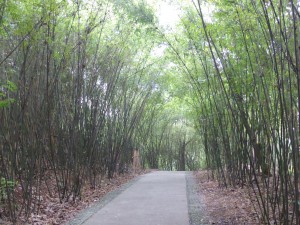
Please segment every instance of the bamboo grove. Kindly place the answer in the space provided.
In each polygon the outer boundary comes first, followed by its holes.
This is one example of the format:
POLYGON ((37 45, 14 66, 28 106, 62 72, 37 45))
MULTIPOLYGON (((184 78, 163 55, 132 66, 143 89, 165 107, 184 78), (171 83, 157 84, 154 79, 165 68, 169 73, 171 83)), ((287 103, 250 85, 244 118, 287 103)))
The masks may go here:
MULTIPOLYGON (((2 0, 0 6, 0 198, 1 215, 9 216, 13 222, 20 213, 38 213, 39 192, 54 178, 56 193, 60 201, 77 201, 80 197, 81 188, 87 184, 97 188, 104 176, 111 178, 117 173, 130 171, 133 149, 140 149, 142 167, 170 170, 195 170, 201 167, 210 170, 210 177, 218 179, 220 187, 238 186, 251 189, 251 196, 261 222, 265 224, 300 224, 299 180, 300 162, 299 153, 300 103, 300 4, 294 0, 253 0, 231 1, 209 0, 177 1, 181 8, 181 19, 175 30, 168 30, 160 27, 154 6, 143 1, 107 0, 24 0, 20 1, 2 0), (163 48, 163 54, 156 53, 163 48)), ((152 5, 160 2, 152 0, 152 5)))
POLYGON ((161 34, 158 30, 156 17, 151 7, 142 1, 102 0, 87 1, 83 0, 26 0, 18 1, 2 0, 0 4, 0 171, 0 217, 9 217, 15 222, 21 214, 28 216, 39 213, 39 204, 41 192, 48 188, 49 196, 58 198, 60 202, 80 200, 82 186, 88 185, 95 188, 100 185, 103 177, 112 178, 115 174, 130 172, 133 150, 138 149, 142 157, 141 161, 144 168, 193 170, 199 168, 197 161, 200 156, 197 138, 185 130, 186 124, 183 117, 170 106, 168 112, 164 109, 169 82, 164 73, 165 59, 155 55, 153 51, 163 43, 161 34), (55 184, 55 194, 52 187, 53 179, 55 184), (180 124, 174 120, 181 120, 180 124))
POLYGON ((299 177, 300 161, 299 157, 300 99, 300 46, 300 24, 299 1, 266 0, 220 1, 214 0, 205 2, 193 0, 193 9, 188 9, 182 21, 183 36, 175 38, 170 37, 169 42, 176 54, 177 61, 188 78, 194 92, 193 102, 195 123, 205 151, 207 168, 211 171, 211 176, 216 177, 222 186, 238 185, 242 187, 250 186, 255 195, 253 201, 257 203, 257 210, 262 224, 300 224, 299 203, 299 177), (211 17, 206 17, 207 5, 214 7, 211 17))

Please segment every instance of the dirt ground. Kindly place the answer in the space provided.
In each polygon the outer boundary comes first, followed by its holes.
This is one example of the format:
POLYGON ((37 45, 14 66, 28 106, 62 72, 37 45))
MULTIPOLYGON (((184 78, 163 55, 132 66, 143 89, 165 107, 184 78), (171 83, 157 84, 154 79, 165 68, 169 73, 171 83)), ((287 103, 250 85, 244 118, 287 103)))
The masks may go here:
MULTIPOLYGON (((212 180, 208 180, 207 171, 198 171, 194 173, 198 184, 200 193, 204 196, 205 203, 210 219, 210 224, 228 224, 232 225, 249 224, 260 224, 257 219, 257 215, 250 199, 249 193, 252 192, 247 188, 225 188, 219 187, 218 181, 212 180)), ((116 189, 125 183, 142 173, 150 172, 148 171, 138 173, 124 174, 111 179, 103 179, 100 186, 96 188, 92 188, 88 185, 85 185, 82 190, 81 200, 60 203, 58 196, 54 195, 50 197, 47 190, 41 190, 41 195, 38 202, 39 210, 39 214, 32 214, 27 222, 24 215, 18 215, 18 222, 13 225, 29 224, 40 225, 44 224, 59 225, 63 224, 75 217, 79 212, 95 202, 109 192, 116 189)), ((5 222, 5 218, 1 218, 4 220, 0 220, 0 224, 12 225, 13 223, 5 222)), ((55 182, 50 180, 49 182, 55 182)))
POLYGON ((204 196, 205 203, 210 219, 210 224, 228 224, 232 225, 249 224, 253 225, 256 224, 260 224, 257 219, 257 215, 253 206, 253 202, 251 202, 249 194, 252 191, 245 187, 243 188, 236 187, 236 188, 231 187, 226 189, 226 188, 219 187, 218 181, 214 180, 208 179, 207 171, 198 171, 194 173, 198 184, 200 193, 204 196))
POLYGON ((144 172, 128 173, 116 176, 112 179, 103 178, 101 184, 95 188, 91 188, 87 183, 82 189, 81 196, 81 200, 71 201, 60 203, 59 199, 55 191, 55 181, 53 177, 48 179, 48 185, 52 190, 52 196, 49 195, 49 191, 44 185, 40 191, 41 195, 34 200, 39 202, 37 202, 36 207, 38 207, 38 213, 32 213, 27 222, 24 215, 20 213, 17 217, 18 219, 17 223, 12 223, 7 221, 8 218, 0 218, 0 224, 11 225, 22 225, 27 224, 42 225, 46 224, 53 225, 60 225, 65 223, 73 218, 82 210, 86 208, 102 197, 109 192, 114 190, 126 183, 135 177, 141 174, 149 172, 150 171, 142 171, 144 172))

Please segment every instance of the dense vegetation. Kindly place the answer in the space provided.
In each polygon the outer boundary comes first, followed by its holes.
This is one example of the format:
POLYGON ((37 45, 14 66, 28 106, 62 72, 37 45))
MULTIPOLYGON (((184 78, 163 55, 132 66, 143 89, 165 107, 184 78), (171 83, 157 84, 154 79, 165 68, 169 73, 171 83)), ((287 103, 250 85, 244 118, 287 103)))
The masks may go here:
POLYGON ((115 173, 130 171, 133 149, 139 149, 143 167, 171 170, 193 170, 207 167, 223 186, 251 186, 257 198, 262 223, 299 224, 299 172, 300 168, 299 147, 300 111, 300 6, 297 1, 263 0, 221 1, 217 0, 172 2, 177 6, 181 4, 181 19, 175 30, 160 26, 155 10, 159 4, 148 4, 144 1, 104 0, 25 0, 19 1, 1 0, 0 5, 0 73, 0 165, 2 214, 9 215, 14 221, 20 212, 25 212, 28 216, 37 209, 32 202, 32 196, 37 194, 46 174, 54 174, 60 201, 76 200, 79 196, 83 183, 89 182, 91 186, 98 186, 102 176, 113 177, 115 173), (21 187, 21 196, 16 196, 15 186, 21 187), (210 13, 206 12, 208 7, 215 9, 210 13))
POLYGON ((144 167, 181 170, 198 168, 197 161, 198 152, 197 139, 193 137, 193 129, 185 130, 188 126, 179 110, 172 108, 180 102, 171 103, 166 106, 168 88, 176 77, 165 70, 166 60, 156 53, 163 42, 162 33, 158 32, 158 22, 152 8, 143 2, 125 1, 76 1, 54 0, 46 1, 40 0, 4 1, 0 4, 1 73, 0 84, 0 124, 0 165, 2 214, 10 216, 14 221, 21 212, 29 215, 39 209, 32 201, 33 196, 39 195, 41 185, 48 184, 44 177, 54 175, 60 201, 68 201, 78 199, 83 183, 89 182, 94 187, 101 183, 102 176, 113 177, 115 173, 122 173, 130 170, 133 149, 139 149, 144 167), (191 152, 187 151, 187 142, 191 143, 191 152), (16 194, 15 187, 19 190, 16 194))
POLYGON ((213 1, 216 8, 212 24, 205 22, 201 6, 199 0, 195 5, 196 11, 189 11, 183 23, 185 30, 188 52, 188 60, 182 59, 195 91, 195 104, 198 108, 198 129, 202 139, 207 159, 207 167, 215 171, 220 182, 225 185, 237 185, 251 184, 257 197, 262 223, 289 224, 299 224, 299 163, 300 94, 299 33, 299 3, 292 1, 213 1))

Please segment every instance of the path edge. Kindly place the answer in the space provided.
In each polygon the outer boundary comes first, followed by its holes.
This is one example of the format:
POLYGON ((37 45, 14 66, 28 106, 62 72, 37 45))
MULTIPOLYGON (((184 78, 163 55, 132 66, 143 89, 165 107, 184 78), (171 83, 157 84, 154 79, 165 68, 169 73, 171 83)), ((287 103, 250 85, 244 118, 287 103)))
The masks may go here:
POLYGON ((204 203, 204 198, 199 189, 198 185, 194 176, 193 172, 186 172, 186 177, 185 175, 186 181, 186 187, 188 207, 189 221, 190 225, 198 225, 209 224, 209 218, 206 212, 206 207, 204 203))
POLYGON ((116 189, 108 193, 102 197, 94 203, 86 208, 81 210, 74 218, 65 223, 65 225, 81 225, 85 222, 107 204, 110 202, 123 192, 128 188, 138 181, 143 175, 139 175, 116 189))

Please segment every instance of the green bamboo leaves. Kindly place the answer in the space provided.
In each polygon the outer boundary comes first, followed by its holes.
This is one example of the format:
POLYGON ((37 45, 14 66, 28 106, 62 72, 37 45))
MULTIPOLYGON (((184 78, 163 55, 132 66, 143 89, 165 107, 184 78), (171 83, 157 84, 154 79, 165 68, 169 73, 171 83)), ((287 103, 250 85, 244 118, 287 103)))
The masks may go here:
POLYGON ((196 126, 202 139, 203 146, 206 154, 206 166, 216 173, 219 181, 224 185, 243 184, 255 180, 255 184, 251 185, 258 200, 262 223, 293 223, 298 224, 300 220, 299 207, 289 203, 299 200, 299 141, 296 137, 299 132, 300 81, 299 76, 299 11, 296 1, 206 1, 214 7, 211 22, 205 20, 207 12, 205 4, 201 1, 194 0, 194 12, 187 11, 182 23, 186 40, 181 41, 181 45, 188 50, 186 58, 177 53, 180 63, 186 70, 194 91, 194 105, 196 126))
POLYGON ((2 84, 0 82, 0 108, 7 107, 12 103, 16 100, 15 99, 10 97, 10 96, 12 93, 17 91, 17 87, 14 83, 10 81, 6 81, 6 83, 2 84))

